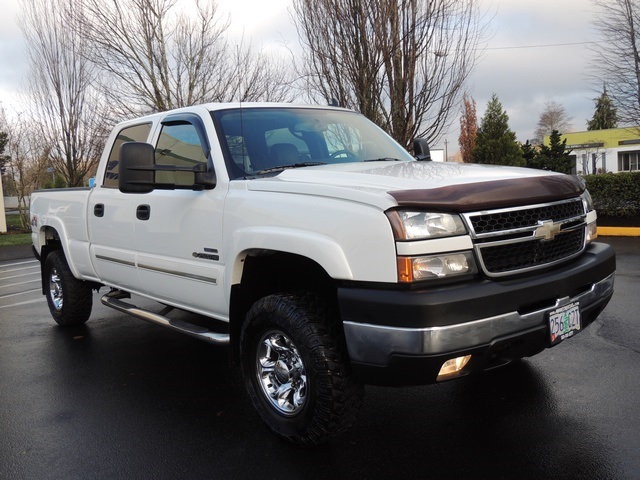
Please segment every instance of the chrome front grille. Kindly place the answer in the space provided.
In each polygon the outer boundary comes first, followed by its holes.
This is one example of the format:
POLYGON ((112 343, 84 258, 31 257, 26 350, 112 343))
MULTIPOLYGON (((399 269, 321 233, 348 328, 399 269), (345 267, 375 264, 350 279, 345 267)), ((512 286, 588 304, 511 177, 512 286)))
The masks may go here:
POLYGON ((487 233, 499 232, 533 226, 537 226, 539 221, 550 220, 559 221, 584 215, 584 208, 581 200, 573 200, 573 201, 535 207, 531 208, 516 210, 504 210, 473 215, 469 216, 475 234, 480 235, 487 233))
POLYGON ((479 212, 463 214, 471 234, 476 254, 482 269, 487 275, 495 277, 510 275, 546 267, 574 257, 581 253, 585 246, 586 216, 581 198, 564 201, 532 206, 479 212))

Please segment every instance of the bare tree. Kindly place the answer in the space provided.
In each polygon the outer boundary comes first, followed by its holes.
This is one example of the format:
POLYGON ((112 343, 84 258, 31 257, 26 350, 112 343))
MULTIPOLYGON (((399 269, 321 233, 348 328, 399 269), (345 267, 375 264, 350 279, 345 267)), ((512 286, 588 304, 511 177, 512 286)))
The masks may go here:
POLYGON ((567 133, 571 126, 571 121, 573 118, 566 113, 564 106, 554 101, 545 102, 544 109, 541 113, 534 133, 535 137, 533 143, 542 144, 545 136, 549 136, 555 130, 561 133, 567 133))
POLYGON ((339 105, 356 109, 386 129, 402 145, 409 147, 414 137, 424 137, 435 144, 447 130, 452 120, 451 113, 457 109, 465 82, 472 71, 479 56, 485 29, 477 0, 294 0, 293 10, 299 35, 305 49, 302 69, 310 94, 323 100, 336 100, 339 105))
POLYGON ((88 57, 96 64, 104 75, 104 91, 110 102, 122 114, 159 111, 211 101, 254 100, 260 99, 283 100, 288 92, 281 86, 287 83, 289 69, 282 67, 261 52, 257 53, 242 44, 237 46, 231 45, 224 37, 230 22, 219 15, 215 1, 196 0, 188 3, 196 8, 187 9, 185 4, 174 0, 76 0, 76 4, 83 6, 71 16, 75 29, 89 47, 88 57))
POLYGON ((459 142, 461 156, 464 163, 473 163, 473 150, 475 149, 478 126, 477 123, 476 101, 465 93, 463 96, 462 105, 462 114, 460 120, 460 134, 458 144, 459 142))
POLYGON ((593 50, 598 67, 597 72, 591 76, 598 89, 605 84, 618 114, 618 119, 622 124, 636 125, 640 124, 640 0, 592 0, 599 10, 594 26, 600 34, 601 42, 593 44, 593 50))
POLYGON ((9 124, 3 117, 2 121, 5 125, 4 129, 8 135, 4 153, 7 157, 6 168, 6 173, 10 180, 12 189, 18 199, 18 208, 22 228, 29 227, 28 197, 36 189, 44 186, 43 181, 49 161, 48 151, 44 147, 40 134, 41 130, 40 125, 33 121, 29 115, 21 114, 9 124))
POLYGON ((63 176, 68 186, 82 185, 85 177, 95 168, 101 152, 104 135, 103 110, 101 101, 94 88, 95 70, 87 58, 86 45, 75 31, 69 29, 66 17, 67 9, 75 9, 74 0, 63 0, 56 2, 45 0, 22 0, 21 27, 26 38, 30 67, 29 83, 27 87, 30 106, 29 114, 39 127, 38 136, 46 145, 52 167, 63 176))

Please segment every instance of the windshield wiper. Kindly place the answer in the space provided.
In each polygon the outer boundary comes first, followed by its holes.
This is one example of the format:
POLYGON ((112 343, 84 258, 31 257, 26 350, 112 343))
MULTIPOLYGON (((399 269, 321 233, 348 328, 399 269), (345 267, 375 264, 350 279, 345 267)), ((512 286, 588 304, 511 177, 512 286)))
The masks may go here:
POLYGON ((324 165, 327 163, 321 162, 304 162, 300 163, 290 164, 284 165, 271 167, 255 172, 256 175, 260 175, 268 173, 277 172, 287 169, 299 168, 303 167, 312 166, 324 165))
POLYGON ((401 160, 396 158, 388 157, 384 157, 382 158, 363 160, 363 162, 367 162, 384 161, 403 161, 401 160))

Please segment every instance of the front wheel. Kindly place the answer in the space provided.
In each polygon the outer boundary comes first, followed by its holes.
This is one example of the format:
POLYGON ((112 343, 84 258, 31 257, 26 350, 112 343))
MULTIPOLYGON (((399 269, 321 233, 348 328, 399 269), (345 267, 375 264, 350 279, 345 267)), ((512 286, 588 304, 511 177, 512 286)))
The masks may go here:
POLYGON ((56 322, 62 326, 83 325, 89 318, 92 307, 92 289, 88 283, 74 278, 62 250, 54 250, 46 258, 43 270, 43 276, 47 301, 51 314, 56 322))
POLYGON ((253 403, 263 420, 279 436, 296 443, 307 444, 320 444, 349 427, 362 402, 363 388, 351 379, 349 365, 337 327, 332 328, 330 311, 323 300, 314 294, 274 294, 258 300, 249 311, 241 333, 241 362, 246 386, 253 403))

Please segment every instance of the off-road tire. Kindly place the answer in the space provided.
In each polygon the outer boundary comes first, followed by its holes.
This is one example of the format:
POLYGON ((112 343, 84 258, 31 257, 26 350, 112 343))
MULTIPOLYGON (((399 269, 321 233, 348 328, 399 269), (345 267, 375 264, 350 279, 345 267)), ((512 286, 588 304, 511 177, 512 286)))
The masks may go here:
MULTIPOLYGON (((333 320, 333 312, 322 298, 312 293, 282 293, 268 296, 257 301, 249 311, 241 331, 240 348, 242 368, 245 384, 251 399, 260 416, 276 435, 292 442, 307 445, 320 444, 348 428, 362 404, 364 388, 352 380, 345 346, 339 326, 333 320), (288 345, 284 350, 284 361, 275 362, 287 365, 287 352, 298 359, 304 368, 304 388, 297 392, 296 400, 302 405, 285 402, 284 407, 277 406, 266 390, 278 387, 270 385, 261 362, 266 363, 260 355, 265 352, 265 342, 269 343, 269 338, 279 338, 288 345)), ((286 378, 286 368, 280 368, 286 378)))
POLYGON ((72 274, 62 250, 54 250, 46 258, 43 269, 43 277, 47 301, 52 317, 61 326, 71 326, 84 324, 89 318, 92 308, 93 298, 91 286, 87 282, 76 279, 72 274))

